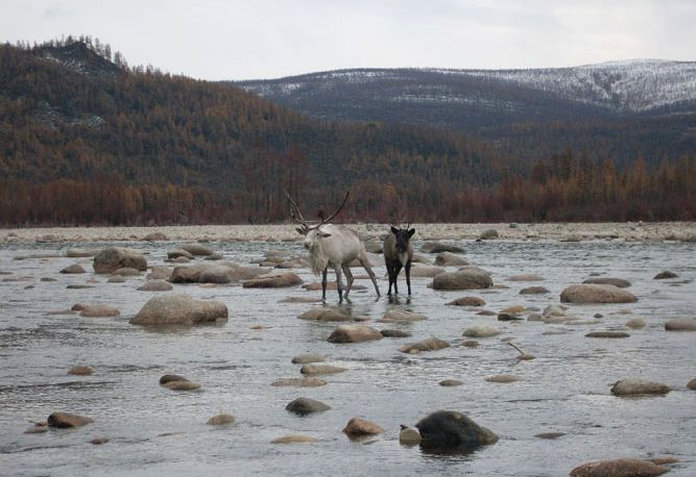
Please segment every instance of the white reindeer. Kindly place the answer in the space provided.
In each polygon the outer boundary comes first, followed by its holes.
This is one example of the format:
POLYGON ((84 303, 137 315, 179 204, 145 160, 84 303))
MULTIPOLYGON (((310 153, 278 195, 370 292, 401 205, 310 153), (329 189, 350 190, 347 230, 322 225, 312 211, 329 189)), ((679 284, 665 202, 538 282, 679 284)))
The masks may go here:
POLYGON ((331 216, 325 219, 320 213, 321 223, 310 226, 304 219, 298 206, 286 191, 286 195, 291 203, 291 216, 301 226, 295 229, 305 237, 303 244, 309 251, 310 264, 315 274, 322 273, 322 299, 326 300, 327 274, 329 265, 333 268, 336 274, 339 303, 342 303, 344 297, 348 298, 354 280, 349 264, 356 259, 366 270, 375 288, 378 298, 380 294, 375 275, 371 268, 364 245, 356 232, 343 225, 336 225, 329 222, 343 209, 349 195, 348 191, 342 203, 331 216), (343 288, 342 271, 345 275, 347 280, 347 287, 343 288))

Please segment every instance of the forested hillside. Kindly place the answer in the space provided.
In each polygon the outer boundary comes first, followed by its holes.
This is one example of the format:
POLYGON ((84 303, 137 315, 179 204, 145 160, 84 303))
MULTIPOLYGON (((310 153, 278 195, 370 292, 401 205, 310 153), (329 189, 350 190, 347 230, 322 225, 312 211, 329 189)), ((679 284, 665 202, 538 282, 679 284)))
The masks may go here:
POLYGON ((696 62, 644 60, 601 64, 569 68, 514 70, 376 69, 339 70, 270 80, 245 81, 236 84, 276 103, 313 117, 357 121, 374 121, 433 126, 467 133, 488 141, 497 147, 501 153, 513 156, 528 167, 533 161, 569 149, 598 161, 610 156, 620 166, 633 164, 639 154, 651 165, 656 168, 663 157, 691 153, 696 150, 696 62))
POLYGON ((616 219, 683 219, 696 217, 694 194, 696 171, 693 155, 664 155, 658 167, 637 160, 624 168, 608 155, 596 161, 569 150, 561 155, 541 155, 528 163, 468 135, 439 128, 379 122, 346 122, 312 118, 293 112, 236 87, 165 74, 152 67, 129 67, 120 53, 112 54, 110 47, 87 38, 69 39, 37 46, 0 44, 0 223, 7 225, 54 224, 244 223, 287 220, 286 189, 297 198, 309 217, 321 208, 335 207, 347 189, 353 194, 341 217, 345 220, 377 220, 444 221, 616 219))

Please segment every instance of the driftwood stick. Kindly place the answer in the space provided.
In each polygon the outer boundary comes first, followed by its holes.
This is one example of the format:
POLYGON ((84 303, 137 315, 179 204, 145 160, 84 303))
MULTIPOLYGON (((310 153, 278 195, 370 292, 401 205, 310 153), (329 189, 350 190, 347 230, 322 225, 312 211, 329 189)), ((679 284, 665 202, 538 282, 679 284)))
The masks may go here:
POLYGON ((520 354, 518 357, 519 360, 531 360, 535 358, 533 355, 525 353, 518 347, 509 341, 507 344, 511 346, 517 350, 520 354))
POLYGON ((525 353, 518 347, 514 344, 510 342, 506 343, 511 346, 518 351, 521 355, 525 355, 527 353, 525 353))

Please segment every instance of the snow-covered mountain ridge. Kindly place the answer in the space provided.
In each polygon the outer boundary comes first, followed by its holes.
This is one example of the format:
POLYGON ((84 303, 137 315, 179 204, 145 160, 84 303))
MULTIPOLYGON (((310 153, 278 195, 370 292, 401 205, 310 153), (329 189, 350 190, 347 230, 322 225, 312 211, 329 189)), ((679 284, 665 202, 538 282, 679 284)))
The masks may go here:
POLYGON ((557 99, 592 106, 619 113, 640 113, 696 101, 696 62, 640 59, 564 68, 496 70, 416 69, 360 69, 329 71, 273 80, 249 81, 237 83, 243 88, 287 105, 302 104, 305 112, 312 112, 307 103, 312 95, 324 96, 330 93, 337 95, 337 100, 355 100, 356 87, 370 88, 381 100, 398 103, 463 104, 486 109, 516 110, 525 100, 525 90, 535 91, 550 100, 557 99), (508 88, 522 88, 519 95, 508 88), (343 95, 350 92, 350 98, 343 95))
POLYGON ((629 60, 568 68, 546 69, 461 72, 467 74, 498 79, 561 95, 568 99, 632 111, 644 111, 680 102, 696 100, 696 62, 683 62, 660 60, 629 60))

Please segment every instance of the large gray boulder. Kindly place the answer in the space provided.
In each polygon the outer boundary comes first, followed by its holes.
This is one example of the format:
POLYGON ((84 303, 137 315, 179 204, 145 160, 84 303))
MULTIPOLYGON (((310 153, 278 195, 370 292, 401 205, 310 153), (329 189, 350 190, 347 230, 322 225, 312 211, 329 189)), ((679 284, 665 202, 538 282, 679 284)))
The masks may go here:
POLYGON ((454 411, 437 411, 419 421, 416 425, 422 437, 421 447, 426 451, 443 452, 469 452, 482 446, 497 442, 498 436, 487 428, 480 426, 464 414, 454 411))
POLYGON ((179 294, 167 294, 151 298, 129 322, 133 324, 147 326, 185 325, 189 326, 193 325, 226 321, 228 317, 228 309, 224 304, 216 301, 195 300, 188 296, 179 294))
POLYGON ((101 250, 95 256, 93 262, 94 273, 101 274, 111 273, 121 268, 128 267, 144 272, 147 268, 147 261, 143 254, 137 251, 132 250, 120 247, 110 247, 101 250))
POLYGON ((582 284, 580 285, 572 285, 564 289, 561 294, 561 302, 568 303, 584 304, 597 303, 631 303, 637 301, 637 297, 631 293, 623 289, 613 285, 601 284, 582 284))
POLYGON ((383 338, 383 335, 376 329, 365 325, 356 324, 352 325, 339 325, 332 333, 327 340, 332 343, 354 343, 373 340, 378 340, 383 338))
POLYGON ((488 288, 493 286, 492 278, 488 272, 478 267, 463 267, 454 272, 448 272, 437 275, 433 278, 432 288, 436 290, 454 290, 483 289, 488 288))
POLYGON ((279 288, 296 286, 303 283, 302 279, 294 272, 271 272, 243 282, 243 288, 279 288))
POLYGON ((612 386, 611 391, 613 395, 622 396, 656 394, 663 395, 668 393, 671 391, 671 387, 665 384, 648 381, 638 378, 633 377, 618 381, 612 386))

